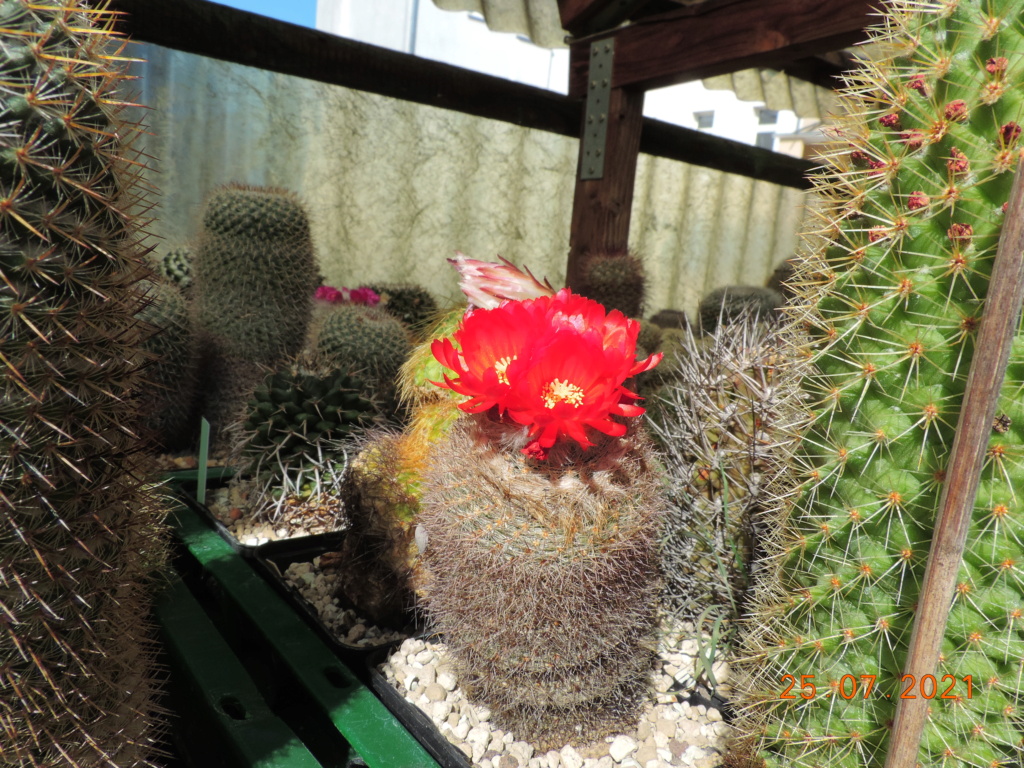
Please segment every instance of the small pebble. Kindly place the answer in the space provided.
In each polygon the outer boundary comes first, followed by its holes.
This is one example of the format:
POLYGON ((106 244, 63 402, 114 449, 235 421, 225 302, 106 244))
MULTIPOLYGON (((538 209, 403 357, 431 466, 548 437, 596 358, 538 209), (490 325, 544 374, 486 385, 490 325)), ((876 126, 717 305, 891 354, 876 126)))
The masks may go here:
POLYGON ((629 755, 638 748, 637 742, 633 739, 624 735, 620 735, 615 737, 609 747, 609 754, 614 761, 620 763, 629 755))

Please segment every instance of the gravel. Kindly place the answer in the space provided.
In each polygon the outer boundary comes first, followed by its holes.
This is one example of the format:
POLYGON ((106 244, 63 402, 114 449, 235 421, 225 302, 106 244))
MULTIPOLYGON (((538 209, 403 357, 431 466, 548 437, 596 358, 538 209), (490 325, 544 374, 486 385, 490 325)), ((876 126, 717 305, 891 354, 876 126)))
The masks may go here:
MULTIPOLYGON (((596 745, 567 744, 560 749, 537 754, 533 746, 492 724, 488 710, 465 699, 448 667, 445 644, 409 637, 379 668, 389 682, 409 701, 431 718, 445 738, 481 768, 661 768, 668 765, 707 768, 719 765, 732 728, 724 722, 721 711, 707 703, 691 704, 698 697, 690 696, 695 688, 697 643, 691 639, 666 642, 660 652, 654 676, 656 692, 635 732, 615 735, 596 745), (423 683, 432 678, 437 682, 423 683)), ((720 694, 728 692, 728 665, 719 661, 715 668, 720 694)))

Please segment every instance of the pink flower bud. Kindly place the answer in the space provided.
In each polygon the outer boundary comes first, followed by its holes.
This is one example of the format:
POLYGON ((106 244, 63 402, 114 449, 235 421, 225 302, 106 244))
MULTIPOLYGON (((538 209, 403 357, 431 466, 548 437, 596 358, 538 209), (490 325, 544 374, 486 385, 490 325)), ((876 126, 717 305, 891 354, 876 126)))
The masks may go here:
POLYGON ((455 259, 448 259, 459 273, 460 288, 467 297, 470 307, 489 309, 497 308, 504 300, 521 300, 554 295, 555 291, 547 280, 542 283, 536 279, 528 269, 521 270, 499 255, 502 263, 486 262, 468 258, 458 251, 455 259))

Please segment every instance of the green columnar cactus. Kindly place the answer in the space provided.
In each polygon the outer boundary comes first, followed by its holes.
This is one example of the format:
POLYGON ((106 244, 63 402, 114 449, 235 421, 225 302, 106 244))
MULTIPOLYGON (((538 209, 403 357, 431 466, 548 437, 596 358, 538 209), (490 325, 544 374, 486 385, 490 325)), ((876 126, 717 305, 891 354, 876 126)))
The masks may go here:
POLYGON ((580 283, 577 289, 579 293, 595 300, 610 309, 616 309, 629 317, 641 317, 645 298, 646 279, 641 261, 633 255, 622 253, 620 254, 597 254, 587 257, 584 263, 580 283))
POLYGON ((136 128, 124 119, 120 95, 123 45, 109 33, 115 16, 78 0, 39 2, 10 0, 0 3, 0 186, 0 360, 0 589, 0 763, 6 766, 118 767, 156 765, 158 735, 152 626, 148 619, 149 589, 166 553, 161 511, 138 466, 136 393, 146 386, 140 347, 149 329, 136 318, 145 302, 145 265, 139 225, 130 212, 146 204, 136 178, 138 155, 129 147, 136 128))
POLYGON ((425 557, 430 576, 426 610, 446 639, 462 685, 469 695, 487 705, 504 727, 541 745, 560 745, 571 739, 592 740, 629 725, 644 697, 654 644, 654 604, 658 591, 656 538, 663 500, 650 441, 640 429, 590 450, 585 459, 576 452, 540 470, 512 445, 505 426, 478 417, 460 419, 432 449, 420 520, 428 536, 425 557))
POLYGON ((727 324, 747 316, 752 312, 767 315, 771 314, 784 303, 784 298, 780 293, 770 288, 751 286, 727 286, 709 292, 700 302, 698 312, 700 327, 704 333, 712 333, 721 324, 727 324))
POLYGON ((803 420, 803 397, 799 384, 802 359, 793 355, 787 338, 780 336, 777 323, 765 323, 752 316, 718 328, 711 336, 696 337, 685 332, 680 339, 681 353, 651 373, 666 369, 666 382, 648 402, 652 425, 663 449, 662 456, 674 502, 666 519, 661 550, 665 581, 664 602, 669 612, 692 621, 731 622, 742 614, 766 528, 765 508, 771 506, 774 488, 784 484, 794 435, 803 420))
POLYGON ((404 323, 410 330, 418 335, 423 333, 437 313, 438 307, 434 298, 427 290, 418 285, 407 283, 374 283, 365 285, 380 296, 380 307, 404 323))
POLYGON ((1015 168, 1021 158, 1021 122, 1024 87, 1024 21, 1020 4, 1011 0, 909 0, 890 5, 877 36, 886 52, 856 75, 842 95, 847 107, 818 182, 821 227, 796 270, 800 294, 787 312, 810 333, 819 375, 810 380, 817 398, 815 423, 802 440, 803 483, 794 505, 780 512, 773 551, 774 577, 765 578, 744 642, 748 654, 742 727, 770 766, 883 766, 896 704, 902 695, 932 698, 918 764, 929 766, 1019 766, 1022 741, 1021 705, 1024 650, 1024 538, 1022 499, 1024 336, 1014 344, 981 481, 935 680, 901 681, 915 610, 981 313, 1001 311, 983 302, 1015 168))
POLYGON ((193 262, 195 313, 207 360, 205 364, 207 401, 203 411, 217 432, 239 416, 239 411, 260 378, 260 366, 271 368, 300 352, 311 316, 314 291, 320 282, 307 215, 297 197, 283 189, 232 184, 216 189, 207 199, 193 262))
POLYGON ((157 330, 144 344, 143 349, 153 357, 147 364, 146 374, 147 386, 141 391, 143 422, 146 438, 153 440, 162 450, 173 451, 191 446, 198 423, 197 406, 198 363, 199 358, 196 338, 188 306, 179 289, 173 285, 157 281, 153 283, 149 295, 150 301, 139 314, 141 320, 157 330))

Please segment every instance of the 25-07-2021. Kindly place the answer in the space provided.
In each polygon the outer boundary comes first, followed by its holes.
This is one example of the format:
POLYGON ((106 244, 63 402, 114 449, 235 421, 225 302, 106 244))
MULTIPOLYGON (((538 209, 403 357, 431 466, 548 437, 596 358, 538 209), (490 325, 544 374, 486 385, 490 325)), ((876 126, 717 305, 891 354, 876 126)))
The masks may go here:
MULTIPOLYGON (((973 677, 969 675, 959 678, 949 673, 938 678, 930 674, 923 675, 919 678, 911 674, 904 674, 900 680, 900 692, 897 697, 903 699, 926 698, 952 699, 973 698, 973 677)), ((892 698, 894 694, 880 694, 874 689, 878 676, 865 674, 859 675, 845 674, 837 680, 830 681, 824 696, 834 696, 847 700, 860 696, 865 699, 874 694, 892 698)), ((779 699, 801 699, 809 700, 818 696, 818 686, 814 683, 815 675, 803 675, 797 676, 786 674, 781 677, 782 689, 779 699)))

